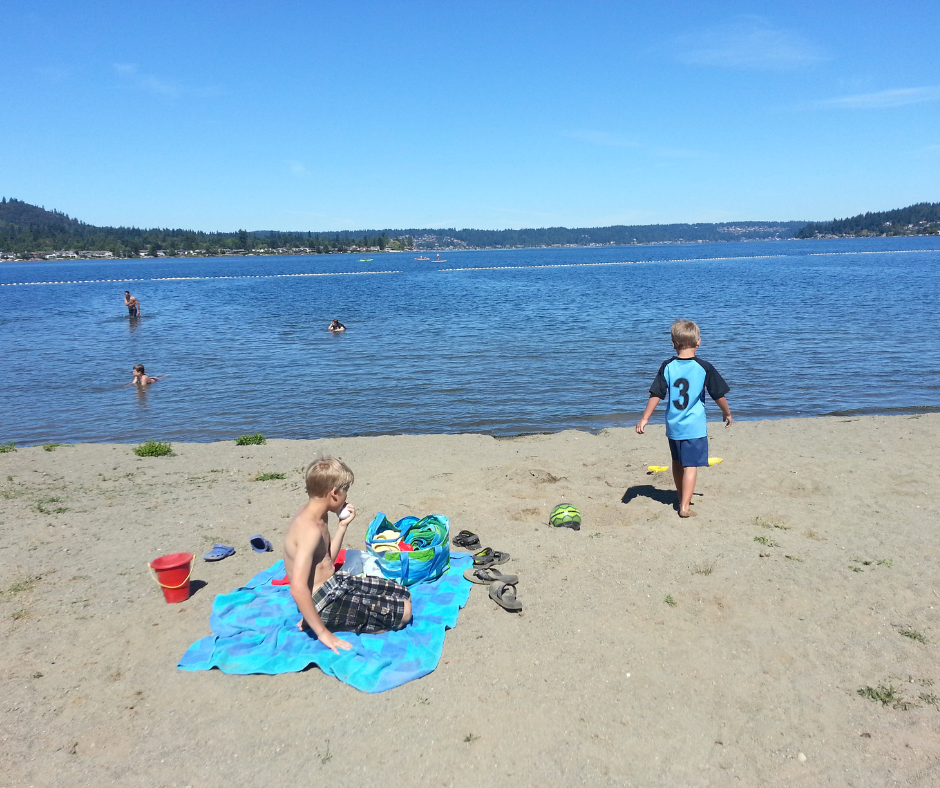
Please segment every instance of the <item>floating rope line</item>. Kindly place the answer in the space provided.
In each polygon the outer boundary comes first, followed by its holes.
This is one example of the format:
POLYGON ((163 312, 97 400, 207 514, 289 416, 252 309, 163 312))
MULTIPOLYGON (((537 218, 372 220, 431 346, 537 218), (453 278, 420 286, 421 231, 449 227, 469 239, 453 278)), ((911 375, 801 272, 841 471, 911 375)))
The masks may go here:
POLYGON ((351 276, 372 275, 399 274, 403 271, 359 271, 353 272, 300 273, 284 274, 232 275, 219 276, 169 277, 137 278, 53 281, 0 283, 0 286, 62 285, 63 284, 110 283, 145 282, 213 280, 308 277, 351 276))
MULTIPOLYGON (((940 252, 940 249, 919 249, 915 250, 897 250, 842 252, 819 252, 802 255, 777 254, 771 255, 732 256, 697 258, 686 258, 585 263, 568 263, 501 266, 488 266, 436 269, 442 272, 543 269, 558 268, 619 266, 658 263, 723 261, 734 260, 753 260, 808 256, 836 256, 932 253, 940 252)), ((19 286, 107 283, 225 280, 275 278, 346 276, 401 274, 400 270, 386 271, 338 272, 209 276, 133 278, 0 283, 0 287, 19 286)))
MULTIPOLYGON (((804 255, 773 254, 768 255, 734 256, 698 258, 670 258, 659 260, 644 260, 590 263, 570 263, 503 266, 450 268, 442 268, 437 270, 449 272, 495 270, 515 270, 557 268, 619 266, 658 263, 722 261, 731 260, 751 260, 781 258, 796 258, 804 255)), ((804 256, 831 256, 865 254, 888 254, 929 253, 940 252, 940 250, 926 249, 918 250, 899 250, 844 252, 829 252, 809 253, 804 256)))

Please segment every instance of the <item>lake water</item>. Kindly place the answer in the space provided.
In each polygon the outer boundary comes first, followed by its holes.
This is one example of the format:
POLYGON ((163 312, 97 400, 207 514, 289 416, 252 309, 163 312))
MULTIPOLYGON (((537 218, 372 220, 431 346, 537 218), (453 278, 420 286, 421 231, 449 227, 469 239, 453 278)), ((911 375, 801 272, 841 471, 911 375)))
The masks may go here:
POLYGON ((749 419, 833 414, 903 413, 940 407, 940 238, 888 239, 449 252, 443 264, 415 261, 416 254, 374 254, 374 261, 359 263, 357 255, 62 262, 0 265, 0 440, 18 443, 165 440, 214 441, 253 431, 284 438, 448 432, 516 433, 633 425, 646 403, 648 387, 660 363, 672 354, 668 328, 674 318, 696 319, 704 332, 700 356, 716 365, 732 387, 728 398, 736 418, 749 419), (170 376, 145 391, 126 386, 135 363, 144 363, 149 374, 170 376), (143 317, 131 320, 122 301, 125 288, 141 299, 143 317), (348 327, 346 334, 332 335, 325 328, 334 316, 348 327))

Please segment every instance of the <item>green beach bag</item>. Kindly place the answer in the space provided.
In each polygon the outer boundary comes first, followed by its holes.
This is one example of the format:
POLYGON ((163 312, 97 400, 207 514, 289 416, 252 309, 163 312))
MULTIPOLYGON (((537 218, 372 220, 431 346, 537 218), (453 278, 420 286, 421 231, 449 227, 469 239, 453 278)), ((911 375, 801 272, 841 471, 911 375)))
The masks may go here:
POLYGON ((367 530, 366 543, 368 552, 375 557, 384 576, 406 586, 436 580, 449 568, 450 549, 449 544, 449 521, 447 517, 436 514, 420 518, 409 516, 392 523, 381 511, 374 517, 367 530))

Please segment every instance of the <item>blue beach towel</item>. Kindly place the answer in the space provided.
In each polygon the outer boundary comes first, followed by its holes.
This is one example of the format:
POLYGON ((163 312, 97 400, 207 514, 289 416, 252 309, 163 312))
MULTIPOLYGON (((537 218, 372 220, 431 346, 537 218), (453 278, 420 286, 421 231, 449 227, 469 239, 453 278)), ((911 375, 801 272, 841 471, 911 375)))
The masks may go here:
POLYGON ((275 674, 300 671, 312 664, 363 692, 375 693, 387 690, 428 674, 437 667, 442 652, 445 630, 455 626, 460 608, 466 604, 472 584, 463 577, 463 572, 472 565, 472 555, 453 552, 449 570, 437 580, 411 586, 413 621, 403 629, 375 635, 346 633, 336 633, 353 645, 352 649, 335 654, 310 635, 297 629, 299 615, 288 586, 272 586, 270 580, 284 576, 283 560, 256 575, 244 586, 230 593, 217 595, 214 602, 210 622, 214 635, 200 639, 189 648, 178 664, 179 669, 191 671, 217 669, 230 674, 275 674))

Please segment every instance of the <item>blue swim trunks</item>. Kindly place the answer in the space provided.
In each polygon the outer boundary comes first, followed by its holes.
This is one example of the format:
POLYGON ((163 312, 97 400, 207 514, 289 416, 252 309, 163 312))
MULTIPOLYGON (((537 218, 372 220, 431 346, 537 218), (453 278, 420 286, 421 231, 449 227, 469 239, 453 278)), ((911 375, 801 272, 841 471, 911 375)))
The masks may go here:
POLYGON ((684 467, 708 467, 708 441, 707 437, 698 438, 681 440, 668 439, 672 460, 684 467))

